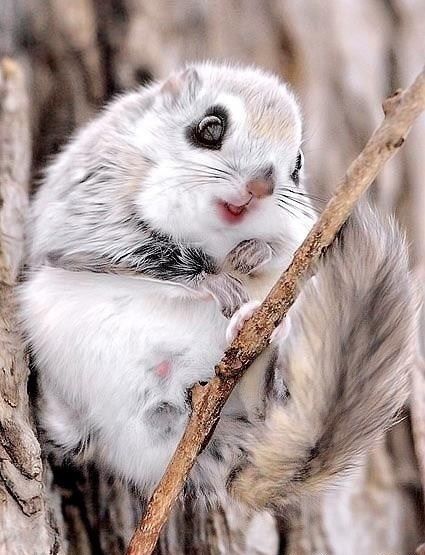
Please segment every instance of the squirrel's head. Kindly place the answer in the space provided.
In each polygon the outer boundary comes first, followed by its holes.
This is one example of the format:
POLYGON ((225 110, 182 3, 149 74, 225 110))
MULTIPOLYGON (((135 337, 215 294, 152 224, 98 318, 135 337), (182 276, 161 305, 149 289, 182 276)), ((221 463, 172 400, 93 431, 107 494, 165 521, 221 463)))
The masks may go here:
POLYGON ((245 238, 258 237, 272 239, 275 233, 290 235, 303 215, 305 202, 300 187, 303 158, 301 147, 302 126, 300 112, 294 97, 277 77, 252 68, 243 68, 206 63, 187 67, 156 86, 154 102, 135 126, 135 137, 149 162, 150 167, 136 195, 136 202, 141 215, 154 227, 172 235, 200 243, 225 243, 227 247, 245 238))
MULTIPOLYGON (((46 176, 47 186, 40 191, 43 201, 36 206, 42 213, 37 222, 41 227, 39 236, 49 249, 62 250, 81 250, 119 253, 126 250, 125 239, 130 236, 130 221, 139 220, 156 230, 205 249, 209 254, 221 258, 242 240, 256 238, 284 243, 289 256, 302 239, 311 225, 310 204, 301 182, 303 157, 301 151, 302 124, 300 112, 293 95, 277 77, 254 68, 204 63, 190 66, 171 75, 167 79, 120 97, 80 132, 49 169, 46 176), (67 222, 66 230, 61 222, 67 222)), ((137 230, 133 227, 131 233, 133 245, 137 240, 137 230)))

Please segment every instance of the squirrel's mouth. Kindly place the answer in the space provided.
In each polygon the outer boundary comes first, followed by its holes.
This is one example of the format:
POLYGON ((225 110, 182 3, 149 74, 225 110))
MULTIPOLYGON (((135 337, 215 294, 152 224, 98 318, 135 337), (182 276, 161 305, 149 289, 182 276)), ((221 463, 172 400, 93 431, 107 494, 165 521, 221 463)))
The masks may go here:
POLYGON ((248 207, 252 199, 252 197, 245 203, 240 205, 236 205, 228 202, 223 201, 219 201, 218 204, 219 212, 222 219, 228 223, 237 223, 242 220, 248 209, 248 207))

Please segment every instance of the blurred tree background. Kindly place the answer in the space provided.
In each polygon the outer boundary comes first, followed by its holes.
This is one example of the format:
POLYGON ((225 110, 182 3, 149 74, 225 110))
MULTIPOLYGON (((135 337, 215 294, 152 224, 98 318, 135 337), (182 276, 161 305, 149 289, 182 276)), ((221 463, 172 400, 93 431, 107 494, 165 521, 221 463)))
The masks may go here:
MULTIPOLYGON (((23 70, 14 81, 5 62, 0 68, 0 162, 0 196, 0 260, 11 280, 1 280, 0 363, 4 378, 0 386, 0 555, 64 554, 86 555, 123 553, 141 510, 139 501, 129 492, 92 469, 51 468, 46 460, 42 472, 38 445, 32 433, 32 421, 25 390, 27 369, 13 311, 13 290, 22 244, 22 225, 11 240, 10 210, 23 216, 28 188, 34 190, 42 168, 74 131, 115 94, 162 77, 186 61, 209 58, 259 65, 280 74, 297 92, 304 108, 305 124, 304 149, 309 186, 319 195, 327 196, 382 117, 381 102, 388 93, 411 82, 425 61, 425 0, 158 0, 0 0, 0 57, 11 56, 23 70), (5 99, 18 103, 21 117, 14 144, 20 155, 15 157, 18 208, 7 194, 1 172, 11 172, 10 155, 11 135, 5 99), (28 124, 32 135, 32 163, 29 167, 28 124), (8 92, 9 81, 17 88, 8 92)), ((425 538, 424 502, 422 488, 425 471, 425 379, 421 365, 413 377, 412 403, 404 419, 371 454, 361 472, 349 478, 345 486, 287 515, 260 514, 249 518, 226 506, 209 514, 187 505, 176 510, 158 546, 158 554, 335 555, 410 555, 425 538)), ((425 122, 423 117, 413 130, 406 145, 380 176, 372 194, 384 209, 396 212, 410 239, 412 264, 423 289, 425 280, 425 122)))

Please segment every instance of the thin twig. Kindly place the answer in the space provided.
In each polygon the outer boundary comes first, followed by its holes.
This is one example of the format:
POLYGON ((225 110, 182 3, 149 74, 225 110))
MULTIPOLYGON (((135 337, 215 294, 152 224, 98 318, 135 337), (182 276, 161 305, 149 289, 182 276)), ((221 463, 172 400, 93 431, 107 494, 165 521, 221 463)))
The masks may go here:
POLYGON ((406 91, 398 91, 384 102, 385 119, 374 133, 359 156, 352 162, 335 193, 300 248, 296 252, 290 266, 281 276, 263 303, 243 327, 215 368, 216 374, 206 386, 195 386, 192 390, 193 409, 184 434, 163 477, 153 493, 146 512, 134 534, 126 555, 149 555, 153 552, 160 533, 198 455, 206 444, 218 421, 221 409, 244 372, 267 345, 272 332, 285 316, 296 297, 301 281, 333 239, 350 214, 357 201, 370 185, 384 165, 403 144, 412 124, 425 108, 425 69, 406 91))

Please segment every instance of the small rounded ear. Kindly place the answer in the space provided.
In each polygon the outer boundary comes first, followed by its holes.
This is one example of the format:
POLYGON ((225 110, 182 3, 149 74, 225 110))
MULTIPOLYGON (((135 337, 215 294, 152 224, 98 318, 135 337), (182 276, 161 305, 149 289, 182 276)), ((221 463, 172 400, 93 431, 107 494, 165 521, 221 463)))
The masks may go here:
POLYGON ((189 67, 182 71, 171 74, 161 87, 160 92, 163 96, 174 101, 178 100, 183 94, 188 94, 190 100, 194 99, 201 82, 200 78, 195 68, 189 67))

